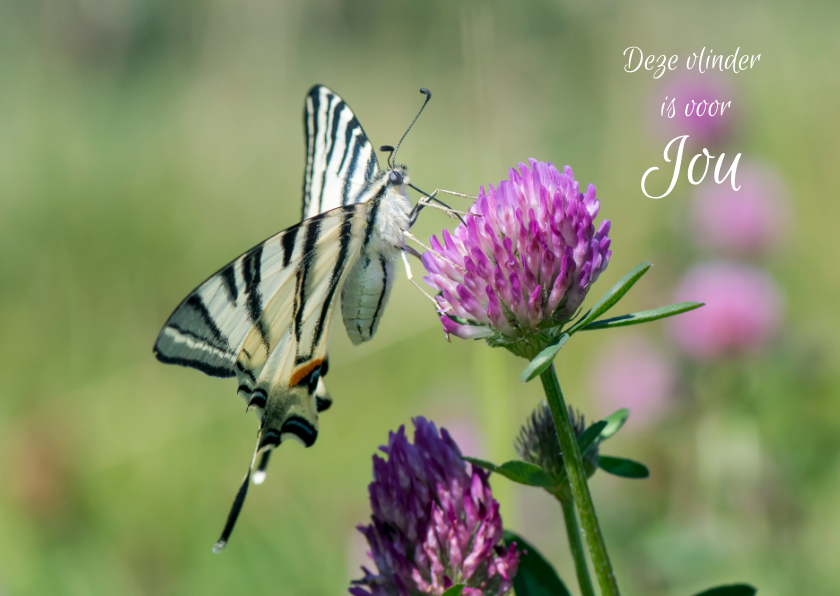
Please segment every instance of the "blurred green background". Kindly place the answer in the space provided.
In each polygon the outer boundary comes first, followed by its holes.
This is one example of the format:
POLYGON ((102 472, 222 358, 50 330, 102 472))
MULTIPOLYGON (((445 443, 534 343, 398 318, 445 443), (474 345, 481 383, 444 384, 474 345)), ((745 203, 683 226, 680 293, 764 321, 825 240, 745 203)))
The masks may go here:
MULTIPOLYGON (((749 581, 765 595, 835 595, 840 587, 840 384, 837 343, 840 272, 836 262, 837 181, 840 80, 840 3, 730 2, 491 2, 316 1, 8 0, 0 4, 0 536, 0 594, 341 594, 364 560, 364 543, 353 527, 367 520, 371 455, 396 427, 421 414, 454 431, 465 452, 501 461, 513 457, 512 436, 541 397, 538 386, 517 381, 525 362, 478 342, 446 341, 427 303, 404 279, 398 280, 376 339, 353 349, 339 322, 332 335, 328 384, 336 404, 321 417, 319 441, 311 450, 286 445, 275 455, 266 484, 253 488, 229 547, 220 557, 210 554, 252 452, 257 420, 244 413, 233 383, 156 362, 151 350, 157 331, 180 300, 210 273, 259 241, 297 221, 304 158, 301 117, 304 94, 313 83, 329 84, 351 104, 375 145, 396 142, 421 103, 420 86, 431 88, 434 98, 399 153, 418 186, 473 192, 506 176, 507 168, 530 157, 573 166, 578 181, 597 184, 602 216, 613 220, 613 259, 594 291, 597 295, 645 258, 657 264, 622 304, 623 312, 667 304, 682 272, 699 258, 682 228, 692 187, 682 178, 673 194, 659 201, 646 199, 638 187, 643 171, 661 163, 665 141, 652 124, 669 79, 622 71, 624 47, 683 57, 704 47, 763 55, 757 69, 725 77, 738 115, 727 150, 770 165, 785 179, 791 206, 790 232, 772 256, 759 263, 783 288, 786 315, 780 333, 761 352, 720 363, 682 363, 665 415, 621 432, 604 451, 640 459, 653 471, 647 481, 619 480, 600 473, 590 481, 621 587, 628 596, 686 595, 720 582, 749 581)), ((493 479, 505 523, 537 544, 576 591, 560 510, 546 495, 493 479)), ((644 329, 582 334, 561 353, 557 366, 568 400, 591 419, 611 412, 592 395, 593 368, 614 336, 639 334, 670 354, 674 349, 661 322, 644 329)), ((417 226, 424 239, 452 222, 430 211, 417 226)))

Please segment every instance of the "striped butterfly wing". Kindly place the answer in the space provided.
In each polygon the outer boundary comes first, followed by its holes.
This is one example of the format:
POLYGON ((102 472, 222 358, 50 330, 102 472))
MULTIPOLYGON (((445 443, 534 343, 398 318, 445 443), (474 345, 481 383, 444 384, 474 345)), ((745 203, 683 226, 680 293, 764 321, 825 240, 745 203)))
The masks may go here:
POLYGON ((327 87, 317 84, 308 93, 305 104, 304 121, 307 156, 304 180, 302 217, 305 219, 335 207, 352 204, 364 200, 367 191, 380 172, 379 164, 373 147, 355 115, 345 101, 327 87))
POLYGON ((367 204, 357 204, 339 208, 320 214, 283 231, 248 251, 213 275, 187 296, 171 315, 159 333, 154 349, 157 358, 165 363, 187 366, 217 377, 238 377, 238 392, 252 407, 270 412, 271 395, 288 390, 280 381, 290 384, 314 361, 323 360, 327 333, 337 297, 340 293, 346 276, 359 255, 367 228, 367 204))
MULTIPOLYGON (((193 291, 170 316, 159 334, 154 349, 157 358, 163 362, 196 368, 212 376, 237 378, 239 394, 260 417, 260 431, 255 455, 263 453, 256 481, 261 481, 271 450, 287 439, 294 439, 309 447, 315 442, 318 432, 318 412, 329 406, 330 400, 320 376, 326 372, 326 346, 328 331, 336 302, 348 274, 358 258, 368 230, 368 203, 360 203, 336 208, 308 219, 266 240, 228 264, 193 291)), ((216 550, 224 547, 243 503, 255 459, 239 492, 216 550)))

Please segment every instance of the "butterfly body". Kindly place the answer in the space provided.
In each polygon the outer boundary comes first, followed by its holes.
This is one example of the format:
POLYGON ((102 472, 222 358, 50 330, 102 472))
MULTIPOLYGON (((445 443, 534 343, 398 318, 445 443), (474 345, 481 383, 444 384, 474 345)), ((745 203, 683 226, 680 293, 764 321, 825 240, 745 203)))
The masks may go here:
POLYGON ((212 376, 237 378, 237 393, 260 420, 256 451, 216 550, 225 545, 243 503, 256 457, 262 455, 255 482, 262 482, 271 451, 290 438, 309 448, 318 437, 318 414, 333 403, 322 378, 327 373, 327 337, 338 300, 346 329, 354 345, 373 337, 393 283, 396 259, 404 248, 405 234, 412 224, 412 206, 407 195, 408 175, 405 166, 394 164, 382 171, 372 146, 352 111, 339 96, 324 86, 315 86, 308 92, 304 114, 307 160, 304 178, 303 221, 262 242, 218 271, 187 296, 171 315, 160 332, 153 351, 161 362, 196 368, 212 376))
POLYGON ((387 302, 395 275, 395 263, 404 245, 403 231, 410 229, 410 214, 412 207, 404 189, 409 180, 404 166, 397 166, 401 185, 390 180, 390 172, 383 176, 383 187, 369 203, 370 234, 359 257, 351 270, 345 283, 341 298, 342 314, 347 332, 354 345, 369 340, 375 332, 382 310, 387 302))

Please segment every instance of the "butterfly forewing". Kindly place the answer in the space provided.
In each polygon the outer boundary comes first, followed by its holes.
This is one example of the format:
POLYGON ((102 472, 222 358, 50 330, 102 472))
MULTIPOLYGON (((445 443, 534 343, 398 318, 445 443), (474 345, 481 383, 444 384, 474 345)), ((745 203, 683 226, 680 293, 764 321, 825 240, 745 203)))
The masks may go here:
POLYGON ((339 96, 325 86, 316 85, 309 92, 305 103, 304 120, 307 154, 304 184, 302 218, 308 218, 330 209, 364 200, 366 191, 379 174, 380 170, 375 150, 353 112, 339 96))
MULTIPOLYGON (((300 252, 294 266, 282 273, 284 281, 272 295, 263 299, 260 319, 265 325, 252 327, 244 341, 237 360, 236 369, 240 384, 252 389, 259 385, 267 392, 268 386, 278 381, 272 372, 270 377, 263 376, 263 369, 275 347, 292 346, 288 363, 281 369, 287 373, 286 381, 290 381, 294 372, 319 355, 318 349, 325 351, 327 334, 337 294, 346 276, 359 254, 367 222, 367 205, 359 204, 339 208, 305 221, 300 226, 297 248, 300 252)), ((269 366, 270 371, 276 370, 274 366, 269 366)))

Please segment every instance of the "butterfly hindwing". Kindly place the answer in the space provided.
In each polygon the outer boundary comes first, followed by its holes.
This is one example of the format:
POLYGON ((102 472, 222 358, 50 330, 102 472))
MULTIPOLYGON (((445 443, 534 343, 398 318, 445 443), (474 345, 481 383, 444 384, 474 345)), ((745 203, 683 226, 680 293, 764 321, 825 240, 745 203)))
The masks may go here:
POLYGON ((307 156, 304 180, 302 217, 307 218, 336 207, 355 203, 365 199, 365 192, 381 172, 374 148, 352 110, 336 93, 321 85, 316 85, 308 93, 305 104, 304 121, 307 156))
POLYGON ((266 327, 253 326, 244 340, 235 367, 242 395, 259 390, 268 396, 279 387, 294 387, 303 371, 313 362, 325 359, 327 333, 337 297, 340 293, 345 280, 360 252, 367 224, 367 204, 357 204, 336 209, 309 219, 301 224, 297 248, 301 254, 294 269, 286 274, 286 282, 263 303, 261 317, 266 327))

